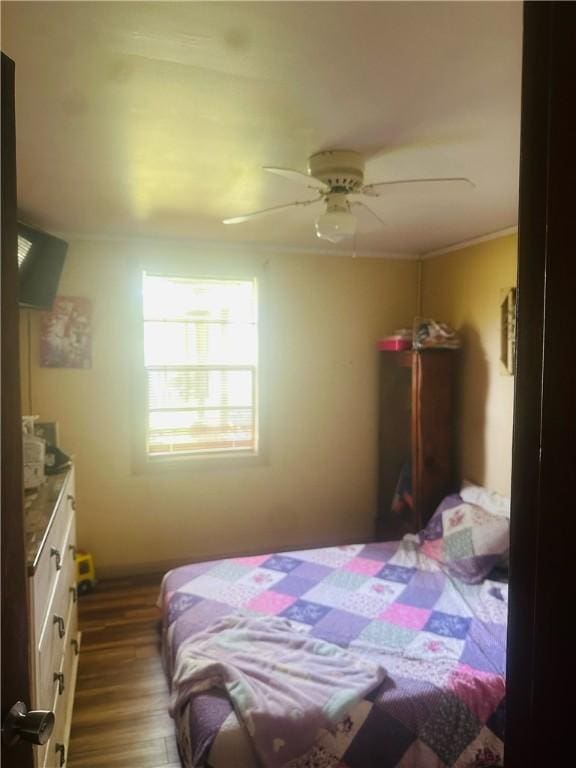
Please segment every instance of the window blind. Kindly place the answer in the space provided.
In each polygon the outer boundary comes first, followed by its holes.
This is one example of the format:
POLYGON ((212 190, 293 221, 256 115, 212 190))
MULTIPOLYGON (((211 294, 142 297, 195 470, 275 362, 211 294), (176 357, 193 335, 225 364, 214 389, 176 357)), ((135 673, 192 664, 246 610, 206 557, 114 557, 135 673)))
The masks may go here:
POLYGON ((199 453, 257 451, 257 365, 258 360, 257 323, 257 286, 255 280, 209 279, 158 276, 143 273, 144 359, 147 383, 147 450, 149 455, 192 454, 199 453))
POLYGON ((18 265, 19 269, 22 268, 27 259, 33 244, 33 242, 25 238, 19 234, 17 241, 18 265))

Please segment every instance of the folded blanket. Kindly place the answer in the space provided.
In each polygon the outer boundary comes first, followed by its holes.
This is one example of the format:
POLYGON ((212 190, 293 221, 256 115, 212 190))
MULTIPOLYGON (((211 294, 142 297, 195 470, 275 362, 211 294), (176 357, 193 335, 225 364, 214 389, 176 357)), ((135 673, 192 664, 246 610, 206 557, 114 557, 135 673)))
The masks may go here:
POLYGON ((238 715, 251 737, 254 747, 264 766, 278 768, 311 748, 320 728, 332 728, 366 694, 381 683, 387 673, 376 661, 363 659, 339 647, 310 637, 294 630, 287 620, 274 617, 259 618, 239 615, 226 617, 216 622, 181 646, 177 655, 173 682, 171 708, 172 714, 184 707, 192 696, 214 688, 225 688, 238 715))

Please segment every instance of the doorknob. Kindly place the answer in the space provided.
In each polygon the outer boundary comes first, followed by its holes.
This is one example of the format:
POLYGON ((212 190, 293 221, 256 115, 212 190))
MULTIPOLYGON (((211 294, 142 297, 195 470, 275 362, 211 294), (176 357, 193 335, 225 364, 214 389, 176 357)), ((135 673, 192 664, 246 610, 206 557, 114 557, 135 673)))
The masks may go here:
POLYGON ((29 711, 23 702, 17 702, 10 710, 6 716, 2 728, 2 740, 8 746, 12 746, 22 739, 36 745, 44 745, 50 737, 54 728, 55 717, 53 711, 29 711))

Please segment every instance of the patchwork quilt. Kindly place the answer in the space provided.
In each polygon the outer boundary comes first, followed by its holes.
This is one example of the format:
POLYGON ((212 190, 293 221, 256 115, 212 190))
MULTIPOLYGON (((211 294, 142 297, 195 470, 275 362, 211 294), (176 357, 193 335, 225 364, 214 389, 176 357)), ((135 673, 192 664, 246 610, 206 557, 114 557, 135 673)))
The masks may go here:
MULTIPOLYGON (((221 617, 239 614, 251 616, 273 615, 288 619, 293 629, 379 661, 386 669, 389 677, 359 703, 331 730, 320 730, 314 748, 289 762, 289 768, 483 768, 502 765, 505 694, 504 682, 507 603, 507 584, 487 579, 479 584, 467 584, 445 573, 437 561, 423 553, 418 537, 407 536, 400 542, 372 543, 207 562, 175 569, 166 575, 162 588, 164 662, 171 681, 178 647, 221 617)), ((246 768, 258 765, 249 737, 224 693, 210 691, 192 697, 176 714, 179 745, 185 767, 246 768)))
POLYGON ((313 747, 320 729, 331 729, 341 721, 351 708, 382 682, 386 674, 385 669, 375 661, 293 629, 288 619, 269 616, 227 616, 210 625, 208 629, 179 647, 172 684, 172 711, 178 711, 199 693, 220 688, 226 691, 239 718, 250 735, 254 748, 262 763, 270 768, 281 768, 292 759, 299 757, 313 747))

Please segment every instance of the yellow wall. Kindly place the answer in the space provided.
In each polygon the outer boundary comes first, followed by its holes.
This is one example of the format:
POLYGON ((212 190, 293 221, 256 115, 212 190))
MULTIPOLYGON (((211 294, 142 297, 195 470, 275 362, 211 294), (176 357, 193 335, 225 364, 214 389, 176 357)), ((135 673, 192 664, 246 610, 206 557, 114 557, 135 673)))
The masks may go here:
MULTIPOLYGON (((70 246, 59 294, 88 297, 93 301, 93 366, 89 371, 38 368, 38 313, 33 313, 32 368, 32 412, 59 422, 61 448, 76 455, 79 545, 91 550, 102 572, 134 571, 232 552, 245 552, 357 539, 371 535, 376 495, 376 397, 377 357, 374 340, 393 329, 410 323, 417 303, 417 266, 415 262, 295 254, 246 256, 239 252, 199 256, 180 245, 76 242, 70 246), (131 336, 129 295, 134 265, 140 262, 157 269, 169 264, 211 274, 216 270, 266 270, 270 348, 268 458, 265 464, 239 468, 231 461, 228 468, 189 470, 150 475, 133 474, 131 448, 131 336)), ((23 411, 29 411, 26 365, 23 369, 23 411)))
POLYGON ((514 378, 502 373, 500 362, 500 304, 502 290, 516 285, 517 237, 513 235, 485 242, 423 261, 422 306, 423 314, 449 323, 461 331, 464 344, 460 392, 460 447, 461 469, 464 477, 501 493, 510 494, 510 487, 514 378))

